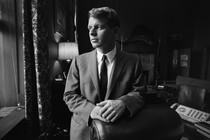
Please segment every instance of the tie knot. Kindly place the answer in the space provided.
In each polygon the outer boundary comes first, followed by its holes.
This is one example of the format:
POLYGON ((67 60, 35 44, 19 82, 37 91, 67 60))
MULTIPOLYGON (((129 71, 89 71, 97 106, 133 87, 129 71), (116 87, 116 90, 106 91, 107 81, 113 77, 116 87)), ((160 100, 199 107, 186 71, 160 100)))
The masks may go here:
POLYGON ((103 54, 102 61, 106 61, 107 57, 108 56, 104 55, 103 54))

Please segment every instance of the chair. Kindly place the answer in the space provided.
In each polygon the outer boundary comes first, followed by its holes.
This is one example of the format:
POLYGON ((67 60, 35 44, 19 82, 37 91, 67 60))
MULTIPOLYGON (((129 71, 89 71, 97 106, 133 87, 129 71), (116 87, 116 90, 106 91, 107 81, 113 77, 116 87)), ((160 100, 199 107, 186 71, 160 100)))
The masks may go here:
POLYGON ((114 123, 106 123, 99 120, 93 120, 91 126, 90 125, 91 131, 90 139, 93 140, 114 140, 118 139, 123 140, 156 140, 154 139, 161 140, 180 140, 184 131, 184 129, 183 124, 179 115, 173 110, 169 107, 162 105, 155 105, 149 104, 151 105, 145 105, 145 107, 137 113, 134 117, 130 118, 125 118, 121 119, 114 123))
MULTIPOLYGON (((176 84, 178 85, 178 89, 177 98, 172 99, 168 99, 167 103, 168 102, 170 102, 173 100, 178 104, 184 105, 192 108, 200 110, 206 112, 210 113, 210 92, 209 94, 210 88, 210 82, 193 78, 178 76, 176 80, 176 84)), ((170 104, 172 104, 171 102, 170 104)))

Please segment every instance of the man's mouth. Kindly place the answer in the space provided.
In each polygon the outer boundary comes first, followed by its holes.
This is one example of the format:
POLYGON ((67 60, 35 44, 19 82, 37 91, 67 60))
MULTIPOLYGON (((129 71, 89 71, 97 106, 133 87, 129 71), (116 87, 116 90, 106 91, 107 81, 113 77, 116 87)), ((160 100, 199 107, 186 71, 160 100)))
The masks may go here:
POLYGON ((97 39, 91 39, 91 42, 97 42, 99 40, 97 39))

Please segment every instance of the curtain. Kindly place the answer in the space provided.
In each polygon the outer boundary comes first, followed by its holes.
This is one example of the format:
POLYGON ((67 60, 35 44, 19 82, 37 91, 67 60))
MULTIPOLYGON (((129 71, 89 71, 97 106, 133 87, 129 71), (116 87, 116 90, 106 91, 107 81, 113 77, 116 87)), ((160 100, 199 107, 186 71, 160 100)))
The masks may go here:
POLYGON ((27 139, 48 139, 51 134, 51 124, 52 126, 51 119, 51 113, 50 92, 49 88, 50 86, 49 78, 48 49, 48 44, 47 40, 48 36, 48 32, 46 26, 46 16, 47 16, 45 12, 46 8, 46 0, 23 0, 23 36, 24 58, 24 85, 25 99, 26 111, 27 133, 27 139))

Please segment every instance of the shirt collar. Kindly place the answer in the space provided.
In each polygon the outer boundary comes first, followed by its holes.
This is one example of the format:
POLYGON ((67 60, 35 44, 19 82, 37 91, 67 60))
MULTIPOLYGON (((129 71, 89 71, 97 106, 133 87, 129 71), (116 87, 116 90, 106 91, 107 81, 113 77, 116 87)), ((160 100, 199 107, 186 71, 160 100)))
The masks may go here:
MULTIPOLYGON (((116 47, 113 48, 115 49, 113 49, 109 52, 106 54, 104 55, 106 55, 109 62, 110 64, 112 62, 115 56, 116 52, 116 47)), ((97 50, 97 61, 100 62, 102 61, 102 58, 104 54, 97 50)))

